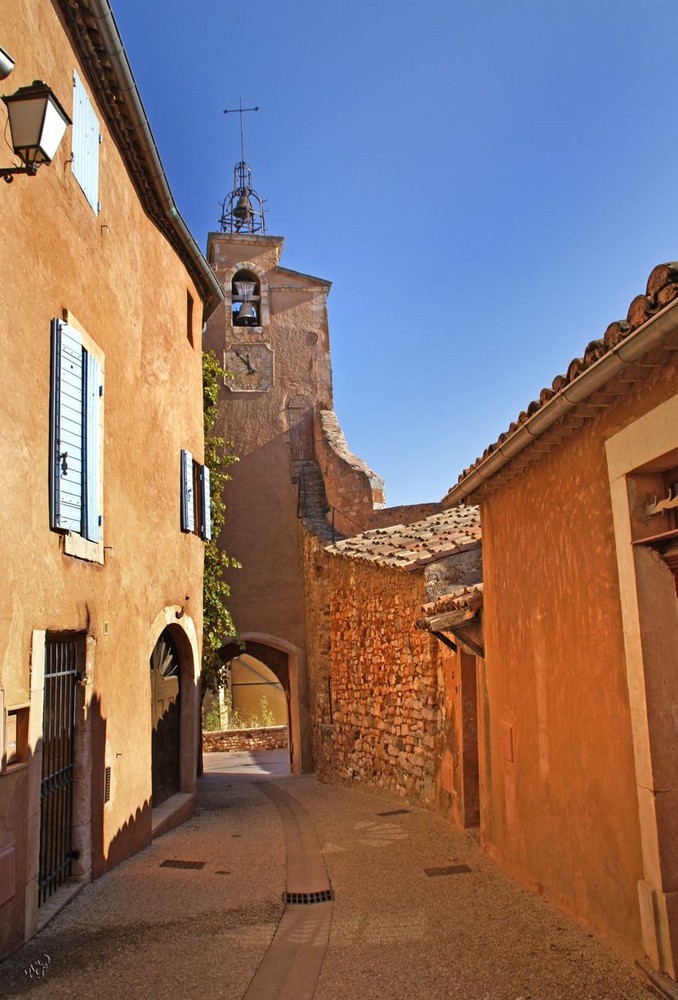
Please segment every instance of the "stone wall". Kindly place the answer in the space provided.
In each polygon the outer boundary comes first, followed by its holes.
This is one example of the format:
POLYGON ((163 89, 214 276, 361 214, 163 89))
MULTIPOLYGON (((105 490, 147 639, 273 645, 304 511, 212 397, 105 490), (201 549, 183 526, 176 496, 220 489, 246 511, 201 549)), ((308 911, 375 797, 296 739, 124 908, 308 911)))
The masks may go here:
POLYGON ((222 751, 233 752, 287 749, 289 744, 288 726, 275 727, 217 732, 203 732, 203 753, 222 751))
POLYGON ((359 458, 350 451, 334 411, 325 410, 320 412, 320 420, 316 430, 316 451, 324 475, 326 496, 329 504, 334 510, 334 523, 338 531, 345 535, 353 535, 369 528, 375 507, 384 505, 384 481, 359 458))
POLYGON ((408 525, 440 512, 442 508, 441 502, 430 502, 428 503, 413 504, 380 508, 373 511, 368 528, 372 529, 400 524, 408 525))
POLYGON ((332 579, 330 609, 332 692, 331 717, 320 726, 323 746, 321 777, 351 780, 391 792, 430 807, 435 806, 444 705, 441 694, 444 681, 436 640, 415 628, 415 621, 425 598, 423 576, 334 556, 330 558, 332 579))

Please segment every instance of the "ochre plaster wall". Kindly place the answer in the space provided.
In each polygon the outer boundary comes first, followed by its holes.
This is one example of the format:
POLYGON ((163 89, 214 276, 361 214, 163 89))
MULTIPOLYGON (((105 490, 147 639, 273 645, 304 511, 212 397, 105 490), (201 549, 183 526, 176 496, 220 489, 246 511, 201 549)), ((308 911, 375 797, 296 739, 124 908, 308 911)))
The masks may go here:
MULTIPOLYGON (((179 449, 188 448, 198 460, 202 457, 201 368, 199 335, 194 348, 187 339, 187 292, 195 301, 194 331, 200 329, 201 300, 180 260, 145 214, 95 101, 101 129, 99 215, 87 202, 70 168, 70 129, 52 165, 41 169, 35 178, 18 177, 2 191, 3 258, 0 267, 0 311, 4 324, 0 393, 3 434, 0 486, 0 555, 7 598, 0 611, 0 661, 5 707, 29 701, 32 630, 83 631, 91 637, 94 653, 84 709, 92 748, 92 866, 96 873, 150 841, 151 755, 149 657, 155 639, 150 627, 163 608, 184 605, 198 635, 201 631, 203 545, 197 536, 180 533, 179 449), (63 537, 49 530, 48 477, 50 375, 50 320, 68 309, 105 355, 103 515, 104 565, 63 555, 63 537), (112 800, 103 806, 103 773, 106 765, 112 766, 112 800)), ((46 0, 8 0, 3 6, 1 43, 14 57, 17 69, 1 88, 7 93, 38 78, 48 82, 69 114, 72 110, 72 74, 75 67, 93 98, 84 68, 79 66, 52 4, 46 0)), ((0 775, 0 845, 25 842, 30 793, 22 775, 0 775)), ((23 886, 28 870, 19 858, 17 897, 3 909, 1 949, 13 948, 23 937, 23 886)), ((195 696, 188 684, 185 690, 187 710, 195 696)))
POLYGON ((486 849, 508 870, 549 896, 570 913, 632 954, 641 955, 637 884, 642 875, 638 810, 612 513, 604 441, 675 391, 676 365, 668 364, 600 411, 598 416, 519 476, 490 494, 481 506, 484 557, 485 699, 481 728, 482 838, 486 849))
POLYGON ((214 350, 221 360, 229 345, 240 342, 267 343, 274 353, 272 386, 265 392, 236 392, 223 388, 218 431, 232 443, 240 461, 231 470, 232 480, 226 486, 227 521, 222 541, 227 551, 242 563, 242 568, 231 574, 233 618, 240 633, 257 632, 288 641, 303 649, 305 645, 305 613, 297 498, 290 452, 287 404, 292 397, 303 394, 319 407, 331 405, 331 383, 326 305, 328 283, 278 267, 283 242, 281 238, 211 233, 208 254, 227 293, 227 304, 216 311, 206 327, 205 348, 214 350), (251 328, 232 326, 229 299, 233 271, 249 265, 261 278, 263 293, 268 296, 268 316, 263 312, 261 333, 251 328))

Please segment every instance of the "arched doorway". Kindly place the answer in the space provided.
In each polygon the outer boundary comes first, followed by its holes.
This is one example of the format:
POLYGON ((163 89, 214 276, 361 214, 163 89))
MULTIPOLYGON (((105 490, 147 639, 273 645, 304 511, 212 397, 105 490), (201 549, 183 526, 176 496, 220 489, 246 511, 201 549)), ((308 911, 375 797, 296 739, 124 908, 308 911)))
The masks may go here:
POLYGON ((155 807, 180 790, 180 764, 181 674, 179 653, 169 630, 165 629, 158 639, 150 658, 152 742, 152 803, 155 807))
POLYGON ((290 767, 293 773, 309 772, 313 770, 312 742, 305 668, 305 657, 302 650, 282 640, 260 633, 246 633, 242 638, 242 644, 230 643, 221 648, 220 655, 226 663, 245 653, 266 665, 282 685, 288 703, 290 767))

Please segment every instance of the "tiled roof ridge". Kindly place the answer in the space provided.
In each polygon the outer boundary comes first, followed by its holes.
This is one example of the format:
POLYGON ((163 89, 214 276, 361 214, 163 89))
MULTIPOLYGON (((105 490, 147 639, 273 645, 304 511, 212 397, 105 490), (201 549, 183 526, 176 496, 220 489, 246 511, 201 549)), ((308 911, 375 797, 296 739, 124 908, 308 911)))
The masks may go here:
POLYGON ((422 606, 421 611, 425 616, 429 616, 463 608, 476 608, 482 604, 483 596, 483 582, 474 584, 444 595, 422 606))
POLYGON ((543 388, 538 399, 532 401, 498 438, 496 442, 488 446, 479 458, 459 475, 457 482, 461 482, 539 410, 549 402, 553 396, 573 381, 662 309, 678 297, 678 262, 669 262, 655 266, 648 277, 646 293, 637 295, 631 302, 625 320, 615 321, 609 324, 602 338, 589 342, 582 357, 574 358, 570 363, 565 374, 556 376, 551 387, 543 388))
POLYGON ((411 571, 428 563, 479 544, 480 534, 479 508, 473 504, 460 508, 451 508, 407 525, 400 524, 372 529, 343 540, 325 548, 330 554, 344 556, 355 560, 405 569, 411 571))

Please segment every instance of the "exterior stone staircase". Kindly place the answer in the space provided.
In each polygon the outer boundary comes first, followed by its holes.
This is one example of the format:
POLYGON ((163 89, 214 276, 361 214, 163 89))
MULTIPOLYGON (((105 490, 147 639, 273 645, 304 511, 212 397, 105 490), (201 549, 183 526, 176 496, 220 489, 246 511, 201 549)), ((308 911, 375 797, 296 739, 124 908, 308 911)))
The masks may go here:
POLYGON ((298 485, 298 513, 307 529, 321 539, 329 543, 339 540, 345 536, 332 528, 327 516, 331 509, 326 496, 323 476, 318 460, 297 460, 293 462, 298 485))

